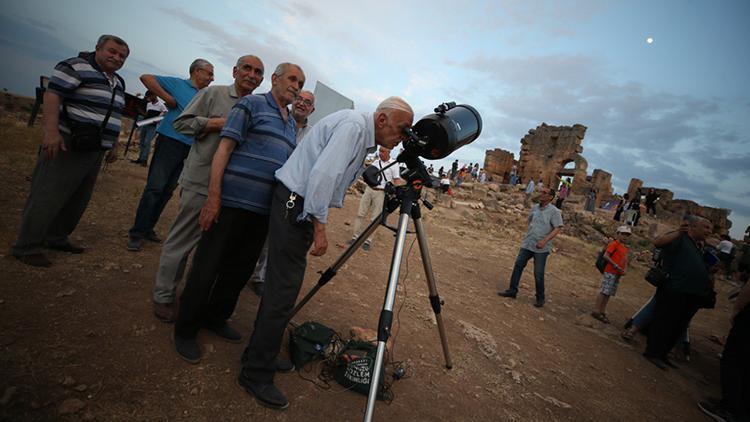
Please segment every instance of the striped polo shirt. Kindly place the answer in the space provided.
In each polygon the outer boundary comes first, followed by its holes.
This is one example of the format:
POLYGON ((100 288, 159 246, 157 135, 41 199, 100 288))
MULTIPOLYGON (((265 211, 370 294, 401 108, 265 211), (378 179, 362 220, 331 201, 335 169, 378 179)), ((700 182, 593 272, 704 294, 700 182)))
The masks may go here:
POLYGON ((123 79, 115 73, 110 80, 94 60, 95 54, 91 53, 88 58, 80 56, 62 61, 56 65, 50 79, 47 90, 62 97, 62 105, 60 110, 59 129, 63 134, 70 134, 69 119, 77 122, 101 127, 108 110, 114 88, 115 92, 113 109, 102 135, 101 145, 105 149, 111 149, 119 136, 121 125, 121 113, 125 103, 124 97, 125 87, 123 79))
POLYGON ((290 117, 284 122, 277 104, 270 92, 260 95, 248 95, 239 100, 230 111, 220 136, 235 140, 237 144, 225 169, 221 192, 222 206, 245 209, 263 215, 269 215, 272 189, 274 182, 274 174, 287 160, 296 146, 295 135, 295 121, 290 117))

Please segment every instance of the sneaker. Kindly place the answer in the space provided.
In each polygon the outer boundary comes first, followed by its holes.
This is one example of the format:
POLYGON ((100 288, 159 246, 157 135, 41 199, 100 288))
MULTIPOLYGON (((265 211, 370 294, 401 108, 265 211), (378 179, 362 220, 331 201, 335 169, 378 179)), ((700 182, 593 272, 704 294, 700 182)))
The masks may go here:
POLYGON ((52 266, 52 262, 47 259, 46 256, 40 253, 24 255, 14 255, 14 257, 24 264, 36 267, 48 268, 52 266))
POLYGON ((163 322, 167 323, 171 323, 175 322, 175 303, 163 303, 153 302, 153 311, 156 318, 163 322))
POLYGON ((139 252, 142 248, 143 241, 141 238, 137 238, 130 236, 126 246, 128 251, 139 252))
POLYGON ((732 414, 722 406, 719 402, 711 400, 704 400, 697 403, 698 406, 701 411, 716 421, 723 422, 730 422, 736 420, 732 414))
POLYGON ((545 302, 545 300, 543 299, 536 299, 536 300, 533 306, 538 308, 542 308, 544 306, 545 302))
POLYGON ((263 383, 251 381, 245 378, 241 371, 237 379, 237 384, 248 393, 255 397, 258 402, 262 405, 273 409, 282 410, 288 408, 289 404, 288 400, 282 392, 272 383, 263 383))
POLYGON ((202 355, 200 348, 196 340, 180 337, 173 332, 172 337, 174 348, 175 350, 182 359, 192 364, 196 364, 200 362, 202 355))
POLYGON ((362 249, 365 251, 369 251, 371 247, 371 243, 369 241, 365 241, 363 245, 362 244, 362 249))
POLYGON ((151 242, 160 243, 162 242, 162 239, 158 236, 156 232, 152 231, 151 231, 144 236, 145 239, 151 241, 151 242))
POLYGON ((238 343, 242 342, 242 335, 225 322, 221 324, 206 324, 205 328, 222 338, 229 342, 234 343, 238 343))
POLYGON ((497 295, 502 297, 511 298, 515 299, 517 295, 511 291, 510 290, 506 290, 504 291, 498 292, 497 295))
POLYGON ((48 248, 54 250, 66 252, 74 254, 80 254, 84 252, 86 248, 73 244, 69 241, 65 241, 65 242, 50 244, 47 245, 48 248))

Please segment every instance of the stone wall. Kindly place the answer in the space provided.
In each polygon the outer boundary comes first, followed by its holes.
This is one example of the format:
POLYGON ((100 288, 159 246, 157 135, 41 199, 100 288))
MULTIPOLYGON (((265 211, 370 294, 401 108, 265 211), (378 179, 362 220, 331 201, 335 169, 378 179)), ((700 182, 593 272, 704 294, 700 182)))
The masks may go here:
MULTIPOLYGON (((532 178, 537 182, 541 179, 545 186, 557 186, 558 180, 558 175, 568 163, 573 162, 577 163, 585 162, 580 155, 583 150, 581 144, 586 132, 586 127, 579 124, 571 126, 551 126, 543 123, 536 128, 530 130, 521 141, 521 150, 519 158, 519 173, 522 183, 528 183, 532 178)), ((577 172, 574 176, 574 192, 576 189, 576 185, 580 183, 580 169, 566 171, 572 175, 577 172)), ((583 174, 585 179, 585 168, 583 174)))
POLYGON ((509 175, 515 162, 513 153, 499 148, 486 151, 485 155, 484 168, 485 172, 495 180, 501 183, 507 183, 509 179, 509 175))
MULTIPOLYGON (((637 189, 642 188, 643 185, 643 181, 639 179, 635 178, 631 178, 627 191, 628 194, 630 198, 633 198, 637 190, 637 189)), ((642 195, 646 193, 641 189, 642 195)))
POLYGON ((664 209, 681 217, 686 213, 703 216, 713 223, 714 227, 714 232, 720 234, 728 234, 732 224, 728 219, 729 215, 731 214, 731 210, 726 209, 703 206, 691 200, 677 199, 662 204, 664 209))

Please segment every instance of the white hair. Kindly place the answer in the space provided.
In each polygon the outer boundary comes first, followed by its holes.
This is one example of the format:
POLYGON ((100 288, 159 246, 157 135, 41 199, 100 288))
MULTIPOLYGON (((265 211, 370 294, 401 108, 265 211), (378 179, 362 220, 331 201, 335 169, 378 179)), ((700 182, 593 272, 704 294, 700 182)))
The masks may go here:
POLYGON ((391 96, 382 101, 376 108, 376 113, 380 112, 389 113, 389 110, 400 110, 408 113, 414 116, 414 113, 410 105, 406 101, 399 97, 395 96, 391 96))

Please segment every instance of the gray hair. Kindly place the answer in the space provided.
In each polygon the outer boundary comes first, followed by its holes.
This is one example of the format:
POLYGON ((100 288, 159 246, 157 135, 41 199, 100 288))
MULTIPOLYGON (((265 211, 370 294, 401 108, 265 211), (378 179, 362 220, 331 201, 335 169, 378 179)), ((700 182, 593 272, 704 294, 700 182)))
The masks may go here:
POLYGON ((257 56, 255 55, 244 55, 240 57, 239 57, 236 63, 236 67, 240 67, 245 60, 248 59, 253 58, 257 60, 262 64, 260 65, 264 65, 262 60, 257 56))
POLYGON ((290 66, 293 66, 300 70, 300 71, 304 73, 302 69, 299 65, 293 63, 287 62, 283 62, 278 65, 272 74, 278 77, 279 77, 285 74, 290 66))
POLYGON ((708 219, 702 216, 694 214, 690 214, 685 217, 685 218, 690 226, 693 226, 700 222, 705 222, 712 225, 713 227, 713 223, 708 219))
POLYGON ((119 45, 124 46, 128 51, 129 55, 130 51, 128 44, 121 38, 117 36, 108 34, 104 34, 99 37, 95 47, 97 50, 103 46, 107 41, 112 41, 119 45))
POLYGON ((413 117, 414 113, 410 105, 406 101, 399 97, 395 96, 391 96, 382 101, 376 108, 376 113, 383 112, 389 114, 389 110, 399 110, 410 113, 413 117))
POLYGON ((209 66, 214 67, 211 63, 204 59, 200 58, 194 60, 191 64, 189 68, 189 74, 193 75, 192 74, 199 69, 202 69, 209 66))

